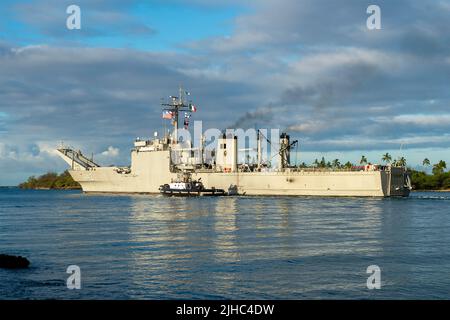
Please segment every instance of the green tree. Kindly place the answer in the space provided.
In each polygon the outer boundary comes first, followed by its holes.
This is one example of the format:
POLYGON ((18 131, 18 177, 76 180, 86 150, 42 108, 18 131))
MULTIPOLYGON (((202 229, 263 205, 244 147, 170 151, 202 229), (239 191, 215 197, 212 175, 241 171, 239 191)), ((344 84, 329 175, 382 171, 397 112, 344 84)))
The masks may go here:
POLYGON ((392 159, 392 156, 388 153, 387 153, 383 155, 382 160, 383 161, 388 164, 391 163, 392 159))
POLYGON ((423 163, 423 166, 430 166, 431 164, 430 160, 427 158, 425 158, 422 163, 423 163))
POLYGON ((368 163, 367 159, 364 155, 361 157, 360 164, 363 165, 364 165, 368 163))
POLYGON ((429 175, 423 171, 409 170, 413 189, 418 190, 450 190, 450 172, 433 174, 434 175, 429 175))
POLYGON ((344 165, 344 167, 348 169, 352 168, 353 164, 349 161, 347 161, 344 165))
POLYGON ((402 158, 399 158, 397 162, 397 166, 404 167, 406 167, 406 159, 404 157, 400 157, 402 158))
POLYGON ((315 159, 315 161, 313 163, 315 167, 319 167, 319 163, 320 164, 318 160, 319 159, 315 159))
POLYGON ((442 189, 446 190, 450 190, 450 175, 448 172, 447 175, 443 181, 442 185, 442 189))
POLYGON ((434 175, 439 175, 443 174, 445 169, 446 169, 446 162, 442 160, 440 160, 439 163, 435 164, 433 167, 432 171, 434 175))
POLYGON ((335 168, 339 168, 341 165, 340 161, 338 160, 340 159, 334 159, 332 163, 332 166, 335 168))
POLYGON ((37 189, 41 188, 48 189, 80 189, 81 187, 77 182, 73 180, 73 179, 67 170, 59 175, 55 173, 47 173, 38 177, 31 176, 26 182, 20 184, 19 187, 25 189, 37 189))

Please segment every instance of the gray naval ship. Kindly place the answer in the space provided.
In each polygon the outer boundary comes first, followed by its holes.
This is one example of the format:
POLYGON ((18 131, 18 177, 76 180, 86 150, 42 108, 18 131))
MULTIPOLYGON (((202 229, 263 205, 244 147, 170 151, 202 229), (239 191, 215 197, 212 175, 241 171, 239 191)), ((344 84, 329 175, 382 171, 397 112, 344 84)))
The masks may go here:
POLYGON ((288 134, 280 134, 277 156, 277 166, 272 167, 263 161, 261 142, 265 138, 258 129, 257 140, 257 161, 252 164, 238 162, 238 137, 224 134, 217 140, 216 148, 208 153, 214 157, 207 162, 203 136, 198 149, 186 148, 186 143, 177 142, 180 113, 196 111, 196 107, 186 100, 181 88, 178 96, 170 96, 169 103, 162 103, 163 118, 172 119, 173 131, 165 133, 164 137, 158 138, 156 133, 153 139, 136 139, 131 154, 131 165, 127 167, 110 166, 104 167, 83 155, 81 151, 62 146, 57 149, 60 155, 70 166, 69 172, 75 181, 79 182, 84 192, 107 193, 160 193, 162 186, 174 185, 179 188, 182 182, 178 177, 188 175, 190 181, 200 181, 206 188, 221 189, 229 195, 248 195, 257 196, 278 195, 301 196, 344 196, 373 197, 408 196, 412 187, 406 168, 392 166, 370 165, 341 169, 313 168, 301 168, 291 165, 290 160, 291 147, 298 141, 291 142, 288 134))

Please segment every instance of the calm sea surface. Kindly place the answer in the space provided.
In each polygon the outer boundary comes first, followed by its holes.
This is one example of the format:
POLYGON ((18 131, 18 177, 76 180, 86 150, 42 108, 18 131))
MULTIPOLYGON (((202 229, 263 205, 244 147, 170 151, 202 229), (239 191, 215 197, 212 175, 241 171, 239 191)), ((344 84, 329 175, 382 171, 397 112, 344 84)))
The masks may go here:
POLYGON ((160 196, 126 196, 86 195, 76 191, 25 191, 17 189, 0 189, 0 253, 26 256, 32 263, 28 270, 0 270, 0 299, 309 299, 408 299, 412 298, 435 299, 450 299, 450 193, 414 193, 407 199, 272 197, 168 198, 160 196), (82 290, 68 290, 66 285, 68 265, 78 265, 81 269, 82 290), (368 290, 366 269, 369 265, 378 265, 381 269, 381 290, 368 290))

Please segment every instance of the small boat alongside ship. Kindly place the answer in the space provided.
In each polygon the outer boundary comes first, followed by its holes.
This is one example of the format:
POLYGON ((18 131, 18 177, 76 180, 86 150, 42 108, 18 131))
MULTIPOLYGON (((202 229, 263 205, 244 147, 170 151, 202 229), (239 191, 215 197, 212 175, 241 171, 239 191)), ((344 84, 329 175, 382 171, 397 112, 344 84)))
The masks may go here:
POLYGON ((199 196, 224 196, 229 194, 222 189, 217 189, 214 187, 210 188, 206 188, 201 181, 201 177, 199 180, 193 180, 189 174, 184 173, 177 179, 168 184, 164 184, 159 187, 160 193, 166 196, 182 196, 186 197, 199 196))

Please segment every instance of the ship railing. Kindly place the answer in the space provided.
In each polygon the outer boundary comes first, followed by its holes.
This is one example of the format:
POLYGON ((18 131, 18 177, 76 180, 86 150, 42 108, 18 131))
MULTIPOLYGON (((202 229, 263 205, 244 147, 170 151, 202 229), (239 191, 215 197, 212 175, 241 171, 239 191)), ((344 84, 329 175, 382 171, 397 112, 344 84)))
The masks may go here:
POLYGON ((342 168, 331 167, 331 168, 327 167, 325 168, 317 167, 313 167, 299 168, 301 167, 288 168, 284 169, 284 172, 350 172, 371 171, 385 171, 390 170, 388 166, 375 166, 371 165, 373 166, 357 166, 342 168))
MULTIPOLYGON (((391 170, 386 166, 374 166, 370 167, 360 166, 356 166, 349 168, 335 168, 331 167, 331 168, 325 167, 327 168, 315 167, 293 167, 281 169, 277 168, 265 168, 259 171, 256 169, 249 171, 252 172, 258 172, 277 173, 281 173, 286 174, 284 173, 315 172, 321 172, 325 173, 332 172, 358 172, 365 171, 363 172, 378 171, 386 171, 391 170)), ((250 172, 247 170, 241 170, 238 172, 250 172)))
MULTIPOLYGON (((249 173, 253 172, 270 173, 278 174, 295 173, 303 173, 301 172, 310 173, 319 173, 342 172, 364 172, 385 171, 389 171, 392 169, 388 166, 373 166, 368 168, 364 166, 354 166, 350 168, 331 168, 309 167, 294 167, 282 169, 276 168, 265 168, 259 171, 255 169, 253 170, 239 170, 238 173, 249 173)), ((208 167, 197 165, 194 171, 200 173, 223 172, 212 166, 208 167)))
POLYGON ((84 156, 81 152, 82 151, 76 151, 71 148, 58 148, 57 150, 63 154, 74 162, 86 169, 92 168, 95 167, 101 167, 91 159, 88 158, 84 156))

